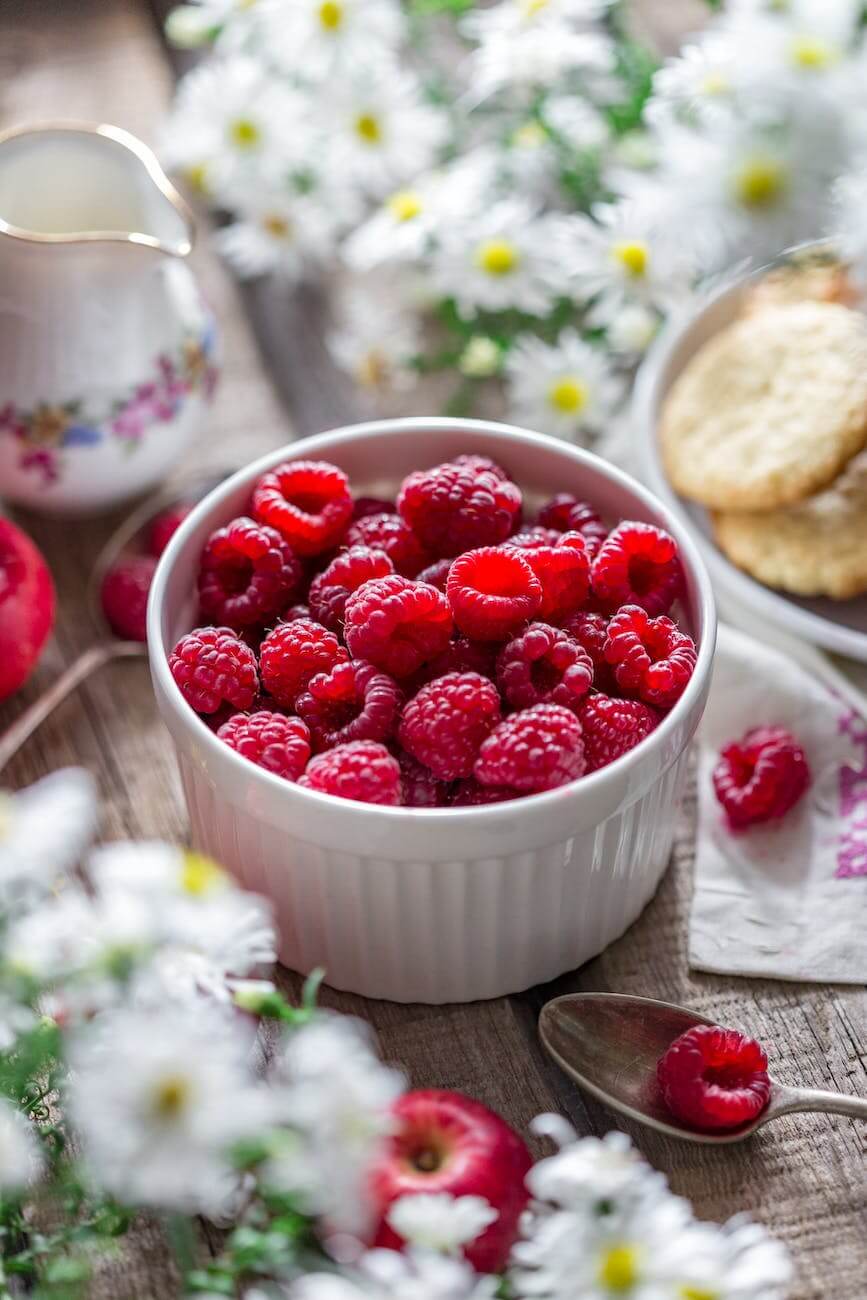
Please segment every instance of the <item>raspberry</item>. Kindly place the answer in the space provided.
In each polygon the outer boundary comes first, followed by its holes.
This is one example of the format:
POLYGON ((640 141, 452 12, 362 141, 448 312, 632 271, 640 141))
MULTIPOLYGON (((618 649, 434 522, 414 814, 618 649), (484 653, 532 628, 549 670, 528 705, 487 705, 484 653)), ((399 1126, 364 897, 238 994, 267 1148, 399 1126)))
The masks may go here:
POLYGON ((294 708, 297 700, 315 675, 329 672, 335 665, 348 659, 347 651, 340 644, 334 634, 312 620, 298 619, 291 622, 278 624, 263 640, 260 653, 260 666, 263 686, 283 707, 294 708))
POLYGON ((261 710, 253 715, 239 714, 225 722, 217 732, 218 737, 243 757, 263 768, 290 781, 296 781, 305 769, 311 753, 310 736, 307 726, 298 718, 261 710))
POLYGON ((476 673, 493 680, 495 675, 496 647, 490 643, 474 641, 459 635, 453 639, 443 651, 420 669, 417 682, 418 687, 452 672, 469 672, 476 673))
POLYGON ((439 654, 449 642, 453 624, 446 597, 432 586, 411 581, 397 574, 366 582, 349 597, 345 609, 345 633, 346 643, 353 657, 366 659, 394 677, 402 679, 410 676, 424 663, 439 654))
POLYGON ((398 757, 401 774, 403 806, 431 808, 447 806, 450 802, 449 793, 450 787, 436 778, 430 769, 402 750, 398 757))
POLYGON ((399 742, 411 755, 430 768, 436 777, 446 781, 470 776, 482 742, 500 719, 500 699, 496 688, 490 680, 475 673, 451 673, 424 686, 405 706, 398 732, 399 742))
POLYGON ((473 473, 486 472, 491 473, 501 481, 508 481, 508 476, 505 470, 490 458, 473 453, 457 455, 450 463, 460 468, 468 470, 473 473))
POLYGON ((388 500, 369 496, 357 497, 354 502, 352 518, 353 522, 370 515, 389 514, 396 514, 396 508, 393 502, 388 500))
POLYGON ((363 660, 337 662, 329 672, 318 674, 310 680, 306 691, 297 698, 296 710, 309 728, 317 751, 355 740, 383 741, 393 736, 403 699, 402 692, 394 680, 363 660))
POLYGON ((584 749, 581 724, 571 711, 557 705, 541 704, 509 716, 496 726, 481 746, 473 771, 475 777, 482 785, 505 786, 524 793, 540 792, 563 785, 582 775, 585 769, 584 749))
POLYGON ((523 553, 513 549, 491 547, 468 552, 454 561, 449 574, 446 593, 457 627, 469 637, 481 640, 504 640, 537 613, 542 601, 542 588, 523 553))
POLYGON ((539 610, 540 619, 557 622, 576 610, 586 601, 590 588, 590 560, 583 537, 578 533, 563 534, 555 547, 540 546, 522 551, 523 556, 542 586, 542 600, 539 610))
POLYGON ((540 622, 534 622, 500 651, 496 667, 496 680, 505 699, 512 708, 521 709, 544 703, 560 705, 577 712, 593 681, 592 662, 587 652, 564 631, 540 622))
POLYGON ((500 479, 493 471, 446 463, 427 470, 415 471, 403 481, 397 500, 399 514, 427 549, 437 556, 457 556, 469 549, 495 545, 508 537, 521 504, 521 492, 511 481, 500 479))
POLYGON ((336 467, 325 462, 301 460, 285 462, 263 476, 255 487, 253 495, 253 512, 258 520, 276 529, 300 556, 321 554, 339 543, 352 516, 353 504, 346 475, 336 467))
POLYGON ((434 586, 439 590, 445 592, 448 575, 452 562, 452 558, 444 558, 436 561, 417 574, 417 580, 434 586))
POLYGON ((561 493, 553 497, 540 511, 537 518, 537 524, 560 532, 577 531, 584 536, 590 555, 594 556, 609 533, 594 506, 567 493, 561 493))
POLYGON ((675 541, 667 532, 648 524, 628 521, 620 524, 607 538, 597 553, 592 566, 592 582, 594 593, 611 609, 626 604, 639 605, 652 616, 667 613, 683 587, 683 575, 675 541))
POLYGON ((760 727, 751 730, 739 741, 730 743, 723 748, 713 772, 713 783, 716 796, 726 813, 729 824, 733 829, 742 829, 754 824, 781 818, 798 802, 810 785, 811 773, 803 748, 793 736, 781 727, 760 727))
POLYGON ((401 799, 400 769, 397 761, 382 744, 367 740, 360 740, 337 746, 312 758, 304 775, 299 778, 298 784, 309 789, 347 799, 374 804, 397 806, 401 799))
POLYGON ((451 802, 453 807, 466 807, 479 806, 507 801, 517 797, 517 792, 506 787, 486 786, 480 784, 472 777, 459 783, 455 789, 451 802))
POLYGON ((664 1101, 671 1113, 689 1127, 701 1131, 717 1131, 737 1128, 755 1119, 767 1106, 771 1089, 766 1053, 757 1041, 731 1029, 699 1024, 677 1037, 657 1063, 657 1078, 664 1101))
POLYGON ((300 562, 278 532, 249 518, 240 517, 214 532, 205 546, 200 563, 198 580, 200 607, 203 617, 239 629, 265 624, 281 613, 300 586, 303 577, 300 562))
POLYGON ((656 728, 660 719, 650 707, 640 701, 615 699, 602 694, 595 694, 585 701, 579 712, 583 732, 587 770, 594 771, 612 762, 633 748, 656 728))
POLYGON ((259 688, 255 653, 230 629, 223 627, 205 627, 193 631, 181 638, 169 656, 169 667, 173 677, 185 699, 198 713, 214 714, 225 702, 242 711, 251 708, 259 688))
POLYGON ((556 547, 560 542, 562 534, 552 528, 532 526, 509 537, 505 545, 523 550, 534 549, 542 547, 556 547))
POLYGON ((311 621, 311 615, 309 606, 305 604, 297 604, 289 607, 282 616, 282 622, 288 622, 297 621, 301 619, 311 621))
POLYGON ((613 666, 616 683, 624 691, 638 696, 647 703, 662 709, 670 708, 683 692, 692 674, 696 661, 696 648, 691 638, 680 630, 674 622, 664 615, 652 620, 643 609, 634 605, 626 605, 611 618, 608 627, 604 651, 606 660, 613 666))
POLYGON ((133 555, 119 558, 106 572, 102 581, 100 592, 102 610, 115 635, 127 640, 144 642, 146 638, 146 612, 150 586, 156 567, 156 561, 152 556, 133 555))
POLYGON ((605 658, 604 649, 609 619, 602 614, 586 611, 579 611, 563 621, 563 628, 573 640, 577 641, 587 652, 592 660, 594 672, 594 685, 596 689, 610 694, 616 685, 612 668, 605 658))
POLYGON ((160 557, 180 525, 193 510, 193 504, 182 504, 164 511, 155 517, 151 523, 148 533, 148 551, 155 557, 160 557))
POLYGON ((366 581, 394 573, 394 567, 385 552, 358 545, 340 552, 321 573, 316 576, 311 583, 308 598, 312 617, 338 635, 342 635, 344 610, 348 596, 366 581))
POLYGON ((411 529, 394 512, 364 516, 351 525, 344 540, 347 546, 363 545, 385 552, 391 561, 395 571, 405 577, 413 578, 430 562, 430 558, 411 529))

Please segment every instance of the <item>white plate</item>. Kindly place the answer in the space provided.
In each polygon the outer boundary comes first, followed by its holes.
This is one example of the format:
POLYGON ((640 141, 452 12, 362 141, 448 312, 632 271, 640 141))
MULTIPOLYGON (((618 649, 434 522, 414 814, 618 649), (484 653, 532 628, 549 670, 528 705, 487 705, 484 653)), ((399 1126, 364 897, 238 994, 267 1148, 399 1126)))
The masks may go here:
POLYGON ((670 322, 650 350, 636 379, 633 410, 640 476, 679 518, 690 526, 710 572, 724 617, 727 603, 822 648, 867 663, 867 595, 846 601, 790 596, 764 586, 731 564, 715 544, 707 512, 700 506, 679 497, 672 488, 663 469, 658 436, 658 415, 669 389, 694 353, 712 336, 733 321, 738 314, 742 299, 752 280, 765 273, 763 269, 713 294, 693 316, 670 322))

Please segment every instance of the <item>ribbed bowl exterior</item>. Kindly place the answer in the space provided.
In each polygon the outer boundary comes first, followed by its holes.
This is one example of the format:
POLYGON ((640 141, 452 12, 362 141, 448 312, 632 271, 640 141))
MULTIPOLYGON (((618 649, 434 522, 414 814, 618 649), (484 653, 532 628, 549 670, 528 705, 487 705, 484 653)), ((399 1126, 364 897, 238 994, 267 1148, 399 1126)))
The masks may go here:
POLYGON ((709 686, 716 620, 709 581, 689 537, 655 497, 590 454, 541 436, 485 422, 418 419, 380 422, 317 436, 272 454, 214 490, 193 512, 170 541, 153 581, 148 612, 148 642, 157 703, 177 749, 195 847, 224 864, 244 886, 271 899, 280 933, 280 958, 301 973, 322 965, 332 986, 372 997, 438 1003, 497 997, 555 977, 598 954, 635 920, 658 886, 670 854, 689 741, 702 714, 709 686), (570 491, 594 501, 607 517, 641 519, 668 527, 680 544, 685 576, 684 619, 699 643, 698 664, 684 695, 649 738, 618 761, 567 786, 527 799, 453 810, 386 808, 336 799, 290 784, 251 764, 220 742, 182 698, 168 670, 167 655, 177 638, 195 624, 195 579, 201 547, 212 530, 246 510, 252 483, 280 459, 304 457, 332 460, 346 470, 359 492, 390 494, 407 471, 468 451, 493 456, 522 484, 529 507, 555 491, 570 491))

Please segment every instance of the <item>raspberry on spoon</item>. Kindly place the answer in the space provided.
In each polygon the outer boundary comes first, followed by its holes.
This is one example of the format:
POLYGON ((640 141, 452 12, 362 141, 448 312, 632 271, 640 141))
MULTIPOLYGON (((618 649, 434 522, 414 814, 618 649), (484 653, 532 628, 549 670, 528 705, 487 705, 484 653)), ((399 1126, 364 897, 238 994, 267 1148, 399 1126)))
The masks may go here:
POLYGON ((713 772, 714 790, 732 829, 741 830, 755 824, 781 819, 796 805, 811 784, 811 774, 805 752, 795 737, 782 727, 766 726, 752 729, 739 741, 730 743, 723 748, 713 772))
POLYGON ((689 1127, 708 1132, 738 1128, 756 1118, 767 1107, 771 1085, 767 1070, 767 1057, 759 1043, 735 1030, 700 1023, 679 1036, 661 1057, 657 1067, 657 1078, 664 1101, 671 1113, 689 1127))

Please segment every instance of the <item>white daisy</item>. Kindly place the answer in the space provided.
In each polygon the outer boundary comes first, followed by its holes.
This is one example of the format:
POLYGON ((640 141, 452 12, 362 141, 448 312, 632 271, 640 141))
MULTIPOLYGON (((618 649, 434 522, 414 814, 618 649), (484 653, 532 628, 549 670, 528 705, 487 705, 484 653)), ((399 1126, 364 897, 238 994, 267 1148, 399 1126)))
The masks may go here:
POLYGON ((420 87, 414 77, 405 71, 365 65, 354 69, 329 86, 327 98, 322 105, 332 166, 336 173, 357 184, 373 197, 385 196, 432 166, 448 135, 448 121, 443 111, 423 102, 420 87))
POLYGON ((483 1197, 469 1195, 456 1197, 447 1193, 420 1193, 401 1196, 390 1207, 386 1217, 389 1225, 400 1238, 411 1245, 450 1254, 459 1253, 462 1247, 476 1240, 499 1216, 499 1212, 483 1197))
POLYGON ((688 121, 703 122, 720 113, 730 111, 735 91, 743 81, 743 65, 755 48, 751 45, 738 48, 728 34, 714 29, 698 40, 684 46, 678 56, 670 59, 656 72, 653 82, 653 96, 646 110, 649 121, 662 122, 667 114, 684 115, 688 121))
POLYGON ((89 774, 81 769, 64 769, 45 778, 15 795, 0 792, 0 912, 39 898, 78 862, 95 829, 97 806, 95 785, 89 774))
POLYGON ((608 7, 608 0, 503 0, 492 7, 472 11, 462 20, 461 27, 466 36, 477 43, 470 74, 473 95, 480 100, 505 87, 522 90, 554 85, 565 71, 609 74, 614 66, 613 45, 609 38, 591 24, 608 7))
POLYGON ((287 1038, 273 1077, 275 1116, 289 1128, 283 1148, 275 1154, 263 1176, 269 1183, 298 1195, 309 1212, 325 1219, 331 1231, 360 1235, 367 1229, 372 1211, 368 1190, 369 1171, 393 1125, 391 1106, 403 1090, 404 1080, 398 1072, 383 1065, 375 1055, 367 1025, 344 1017, 321 1015, 287 1038))
POLYGON ((362 388, 375 392, 406 389, 417 380, 411 364, 422 349, 422 336, 417 314, 406 303, 406 295, 400 284, 389 277, 374 276, 353 278, 340 296, 337 307, 338 323, 326 340, 335 363, 350 375, 362 388))
POLYGON ((699 1297, 703 1300, 786 1300, 793 1276, 792 1260, 783 1244, 771 1237, 763 1227, 750 1221, 746 1215, 739 1215, 721 1227, 707 1223, 694 1223, 680 1267, 681 1295, 699 1297))
POLYGON ((614 1206, 642 1199, 664 1187, 664 1179, 647 1165, 625 1134, 613 1129, 601 1139, 593 1137, 577 1139, 574 1130, 563 1131, 560 1116, 542 1116, 533 1123, 533 1131, 556 1138, 562 1147, 559 1153, 536 1162, 527 1176, 527 1186, 535 1200, 563 1209, 593 1209, 602 1201, 614 1206), (554 1121, 557 1127, 553 1131, 548 1121, 554 1121))
POLYGON ((11 1193, 25 1189, 35 1181, 42 1167, 42 1158, 38 1143, 30 1123, 25 1116, 4 1098, 0 1098, 0 1192, 11 1193))
POLYGON ((270 1116, 265 1094, 251 1079, 248 1066, 248 1041, 233 1022, 199 1005, 193 1011, 167 1006, 158 1011, 125 1008, 99 1017, 94 1024, 74 1037, 70 1049, 69 1112, 80 1136, 84 1158, 96 1183, 124 1202, 191 1212, 219 1213, 238 1184, 227 1153, 233 1144, 262 1128, 270 1116))
POLYGON ((293 194, 272 188, 266 195, 255 194, 236 208, 236 220, 217 234, 218 246, 239 274, 246 278, 274 272, 293 283, 319 269, 334 255, 340 233, 346 221, 347 212, 345 204, 323 202, 317 194, 293 194))
POLYGON ((552 346, 533 336, 520 336, 507 357, 506 370, 510 408, 516 422, 562 438, 575 439, 584 431, 600 431, 620 396, 620 386, 600 352, 584 342, 575 330, 567 329, 552 346))
POLYGON ((389 1250, 373 1250, 362 1256, 357 1273, 351 1277, 337 1274, 309 1274, 297 1280, 288 1290, 289 1300, 493 1300, 498 1293, 499 1279, 495 1276, 478 1276, 465 1261, 417 1249, 401 1253, 389 1250))
POLYGON ((461 315, 469 319, 479 311, 500 311, 512 308, 537 316, 544 316, 558 297, 566 294, 567 267, 559 234, 562 218, 555 214, 537 216, 530 206, 519 200, 502 200, 481 213, 477 218, 444 231, 440 244, 432 257, 432 278, 434 286, 443 296, 453 298, 461 315))
POLYGON ((31 1008, 15 1001, 4 993, 0 993, 0 1053, 7 1052, 13 1045, 19 1036, 30 1031, 36 1025, 36 1016, 31 1008))
POLYGON ((199 188, 232 206, 234 197, 245 194, 252 184, 262 185, 264 177, 270 177, 276 185, 285 173, 303 162, 310 148, 310 129, 304 126, 308 113, 307 101, 280 79, 268 73, 261 59, 240 55, 222 58, 214 57, 183 77, 164 135, 163 156, 170 167, 186 175, 199 188))
POLYGON ((659 331, 662 318, 658 312, 640 303, 630 303, 623 306, 613 314, 607 323, 606 339, 613 351, 622 356, 633 357, 642 355, 654 340, 659 331))
POLYGON ((590 102, 575 95, 558 94, 549 96, 543 103, 540 111, 545 122, 567 146, 578 152, 584 152, 599 149, 609 140, 611 132, 608 124, 603 116, 590 102))
POLYGON ((231 26, 230 37, 232 45, 237 45, 242 35, 242 24, 251 30, 252 25, 249 21, 258 0, 194 0, 193 3, 180 4, 171 10, 166 20, 165 28, 168 39, 181 48, 194 48, 216 40, 231 26))
POLYGON ((327 74, 341 74, 361 61, 366 61, 395 53, 406 36, 406 19, 397 0, 288 0, 259 0, 263 40, 270 53, 286 71, 296 76, 319 79, 327 74))

